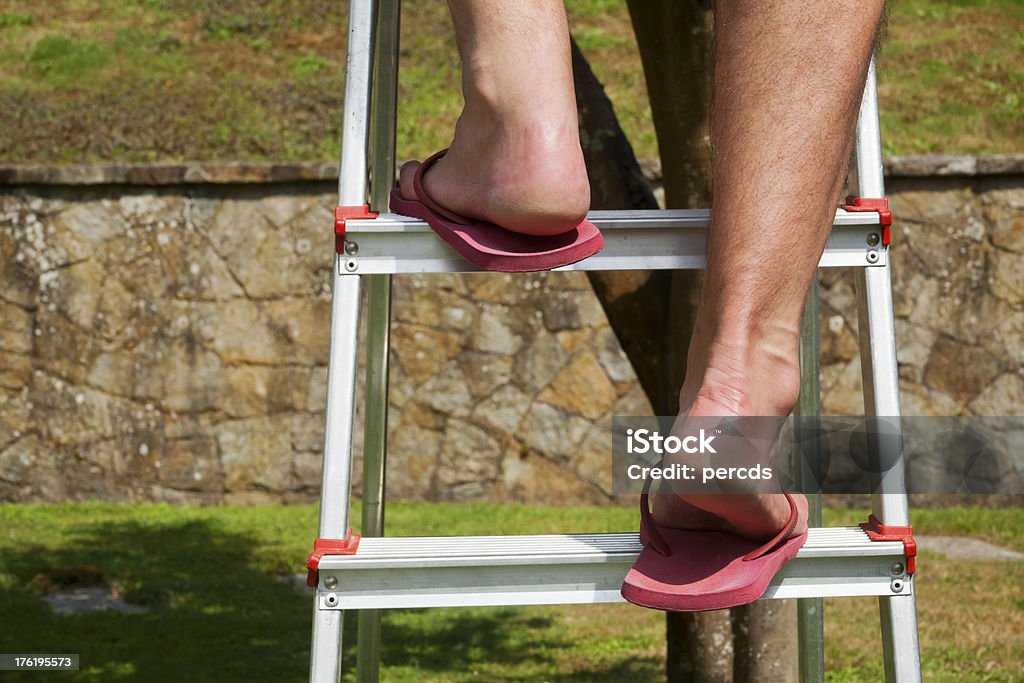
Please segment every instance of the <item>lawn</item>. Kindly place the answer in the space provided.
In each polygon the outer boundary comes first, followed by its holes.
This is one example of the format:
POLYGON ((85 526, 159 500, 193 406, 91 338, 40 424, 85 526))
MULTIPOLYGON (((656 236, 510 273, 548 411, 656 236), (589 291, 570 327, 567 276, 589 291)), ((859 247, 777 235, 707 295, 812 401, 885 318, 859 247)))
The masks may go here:
MULTIPOLYGON (((149 504, 121 505, 95 502, 53 505, 0 505, 0 652, 80 652, 82 671, 59 675, 67 681, 303 681, 307 675, 311 600, 277 576, 300 571, 315 531, 315 506, 277 506, 196 508, 149 504), (151 607, 146 614, 95 613, 66 617, 55 615, 41 599, 41 593, 80 578, 101 579, 129 601, 151 607)), ((662 615, 623 604, 582 607, 501 608, 390 612, 384 618, 383 681, 639 681, 660 679, 664 646, 662 615)), ((1020 681, 1024 675, 1024 567, 1023 563, 954 561, 926 553, 920 558, 917 584, 925 674, 928 681, 1020 681)), ((635 528, 632 508, 554 508, 476 504, 395 504, 389 508, 389 529, 395 535, 610 531, 635 528)), ((829 681, 881 681, 876 603, 872 599, 828 600, 826 644, 829 681)), ((915 526, 919 533, 974 535, 1024 551, 1024 509, 956 509, 915 510, 915 526)), ((826 524, 852 523, 866 514, 855 510, 826 510, 826 524)), ((354 619, 348 619, 345 634, 347 664, 353 662, 354 619)), ((39 680, 6 672, 4 681, 39 680)), ((349 666, 344 680, 354 680, 349 666)))
MULTIPOLYGON (((0 162, 166 161, 188 159, 319 160, 337 158, 347 3, 335 0, 0 0, 0 162)), ((887 154, 1024 152, 1024 125, 1020 97, 1024 75, 1024 4, 1019 0, 895 0, 879 67, 884 148, 887 154)), ((441 0, 404 2, 401 53, 399 157, 422 156, 446 144, 461 105, 459 69, 446 10, 441 0)), ((657 156, 643 76, 624 0, 567 0, 573 33, 614 102, 623 126, 640 157, 657 156)))

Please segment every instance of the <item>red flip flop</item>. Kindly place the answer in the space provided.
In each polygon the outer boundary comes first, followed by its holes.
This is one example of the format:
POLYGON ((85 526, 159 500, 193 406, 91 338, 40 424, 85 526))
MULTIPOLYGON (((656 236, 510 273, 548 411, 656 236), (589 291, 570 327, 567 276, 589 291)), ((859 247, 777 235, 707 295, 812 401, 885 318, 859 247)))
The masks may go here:
POLYGON ((586 219, 568 231, 554 236, 536 236, 520 234, 491 223, 462 216, 448 210, 436 203, 424 190, 421 176, 448 151, 443 149, 422 162, 415 175, 413 182, 417 200, 404 199, 399 188, 391 192, 390 205, 392 211, 426 221, 436 233, 471 263, 479 268, 492 271, 517 272, 547 270, 577 262, 597 253, 605 245, 598 228, 586 219))
POLYGON ((785 494, 790 505, 790 517, 785 527, 774 538, 763 544, 728 532, 680 530, 657 525, 653 519, 648 506, 649 479, 641 496, 641 516, 640 539, 645 547, 624 580, 621 593, 627 601, 645 607, 668 611, 702 611, 728 608, 750 603, 762 596, 771 580, 783 565, 795 556, 807 539, 807 532, 791 538, 786 538, 799 521, 800 515, 794 499, 789 493, 785 494))

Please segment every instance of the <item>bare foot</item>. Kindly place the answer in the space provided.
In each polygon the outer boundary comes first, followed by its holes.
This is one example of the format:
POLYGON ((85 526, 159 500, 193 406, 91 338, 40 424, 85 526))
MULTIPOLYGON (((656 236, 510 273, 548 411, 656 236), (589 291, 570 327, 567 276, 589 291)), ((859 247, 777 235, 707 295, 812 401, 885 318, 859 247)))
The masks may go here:
MULTIPOLYGON (((579 139, 569 34, 564 4, 561 0, 534 0, 530 2, 507 2, 503 0, 474 0, 470 2, 449 2, 462 68, 462 87, 465 104, 447 154, 424 174, 423 188, 437 203, 456 214, 491 222, 515 232, 533 235, 554 235, 570 231, 584 219, 590 203, 589 185, 579 139)), ((402 167, 400 176, 401 194, 407 199, 416 199, 412 181, 419 163, 411 162, 402 167)))
MULTIPOLYGON (((585 218, 590 202, 589 184, 578 136, 575 109, 550 115, 539 110, 505 116, 478 113, 468 105, 459 120, 449 152, 426 172, 423 179, 424 189, 437 203, 458 214, 491 222, 516 232, 534 235, 555 235, 574 228, 585 218)), ((404 198, 416 199, 412 181, 420 162, 409 162, 402 167, 399 179, 404 198)))
POLYGON ((660 489, 652 493, 650 501, 653 518, 659 525, 677 529, 694 530, 725 531, 736 533, 736 529, 722 518, 688 503, 680 496, 662 486, 660 489))
MULTIPOLYGON (((742 358, 732 358, 724 362, 721 348, 701 349, 691 345, 690 361, 699 360, 707 369, 702 373, 697 386, 686 382, 681 392, 681 404, 684 408, 678 427, 686 417, 707 416, 718 417, 739 415, 756 416, 773 416, 788 415, 796 401, 799 385, 799 374, 796 368, 773 360, 788 357, 789 353, 753 354, 762 359, 751 363, 742 358)), ((791 512, 789 503, 781 493, 761 494, 677 494, 662 486, 662 493, 652 498, 652 513, 658 524, 674 528, 726 531, 756 540, 769 540, 787 525, 791 512)), ((800 520, 807 519, 807 499, 801 494, 793 495, 800 520)), ((805 521, 799 521, 788 536, 801 535, 807 529, 805 521)))
MULTIPOLYGON (((651 497, 652 516, 659 525, 677 529, 723 531, 736 534, 754 540, 769 540, 787 525, 790 514, 789 504, 782 494, 752 496, 719 494, 699 496, 681 496, 669 491, 662 491, 651 497)), ((797 507, 799 520, 807 520, 807 498, 801 494, 792 494, 797 507)), ((806 521, 799 521, 787 537, 801 535, 807 528, 806 521)))

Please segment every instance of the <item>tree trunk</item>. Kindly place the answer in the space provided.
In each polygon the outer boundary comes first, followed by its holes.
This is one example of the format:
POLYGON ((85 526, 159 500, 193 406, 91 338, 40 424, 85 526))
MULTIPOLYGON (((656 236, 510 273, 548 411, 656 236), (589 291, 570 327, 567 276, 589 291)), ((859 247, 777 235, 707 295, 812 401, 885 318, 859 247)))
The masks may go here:
POLYGON ((734 656, 729 610, 718 610, 709 612, 687 613, 666 613, 666 680, 671 682, 678 681, 697 683, 729 683, 733 680, 732 673, 734 656))
MULTIPOLYGON (((660 153, 666 208, 694 208, 711 206, 709 121, 712 12, 693 0, 627 0, 641 56, 660 153)), ((666 401, 654 406, 658 414, 673 415, 678 412, 678 394, 685 372, 687 346, 693 329, 701 282, 701 271, 672 271, 670 318, 667 331, 670 346, 664 370, 671 383, 666 401)))
MULTIPOLYGON (((631 362, 656 414, 674 414, 678 409, 678 392, 685 369, 685 344, 690 332, 687 328, 688 312, 695 306, 697 289, 691 274, 684 271, 610 271, 588 273, 592 285, 624 350, 631 362), (675 314, 681 307, 685 315, 675 314)), ((581 143, 588 168, 593 209, 657 209, 657 204, 629 143, 619 125, 612 104, 573 40, 572 51, 575 87, 580 118, 581 143)), ((727 683, 731 680, 732 648, 729 613, 724 611, 692 615, 669 615, 668 626, 669 657, 667 667, 669 680, 694 681, 701 683, 727 683), (675 642, 692 643, 692 647, 671 647, 675 642)))
MULTIPOLYGON (((661 156, 667 208, 710 207, 710 115, 713 15, 708 4, 690 0, 627 0, 642 59, 661 156)), ((675 415, 678 411, 678 394, 685 372, 686 348, 693 329, 701 282, 700 271, 637 271, 610 273, 589 273, 590 281, 657 415, 675 415)), ((666 615, 667 656, 666 671, 668 681, 795 681, 795 630, 791 624, 794 605, 788 601, 755 603, 730 615, 726 612, 694 614, 679 613, 666 615)), ((606 209, 654 208, 654 199, 604 92, 574 42, 573 57, 583 147, 591 179, 593 208, 606 209)))
POLYGON ((660 151, 666 191, 666 203, 671 207, 710 206, 710 139, 709 112, 711 85, 713 12, 694 0, 627 0, 641 56, 660 151))
MULTIPOLYGON (((710 157, 709 122, 712 12, 691 0, 629 0, 628 4, 641 55, 661 157, 666 206, 670 208, 706 207, 710 205, 710 157)), ((670 613, 666 615, 666 675, 668 682, 697 681, 715 683, 732 681, 733 658, 731 625, 728 611, 707 613, 670 613)), ((702 276, 698 271, 678 271, 673 273, 674 303, 669 332, 676 341, 676 348, 667 357, 667 372, 678 379, 676 394, 685 374, 686 344, 692 333, 702 276)))
MULTIPOLYGON (((665 371, 666 361, 671 349, 666 345, 671 291, 671 274, 665 271, 588 271, 589 280, 603 306, 607 316, 648 397, 658 411, 671 394, 671 384, 665 371)), ((590 179, 592 208, 606 210, 657 209, 658 205, 649 183, 642 172, 629 142, 620 127, 612 105, 574 40, 571 45, 575 86, 580 122, 580 137, 590 179)))
POLYGON ((732 609, 733 643, 735 655, 733 680, 737 683, 788 683, 798 679, 798 666, 796 648, 796 617, 795 602, 791 600, 765 600, 732 609))

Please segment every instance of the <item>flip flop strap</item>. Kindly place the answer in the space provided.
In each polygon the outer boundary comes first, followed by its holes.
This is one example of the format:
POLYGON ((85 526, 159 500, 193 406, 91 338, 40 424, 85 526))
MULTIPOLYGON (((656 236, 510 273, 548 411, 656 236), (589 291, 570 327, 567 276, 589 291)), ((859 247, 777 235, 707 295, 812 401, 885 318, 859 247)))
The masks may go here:
MULTIPOLYGON (((649 492, 653 479, 650 475, 645 478, 640 500, 641 525, 645 532, 649 544, 655 551, 664 556, 671 556, 671 550, 669 545, 660 532, 658 526, 655 522, 649 506, 649 492)), ((661 466, 661 460, 655 467, 661 466)))
POLYGON ((742 557, 742 561, 748 561, 756 559, 774 550, 788 539, 790 534, 796 526, 798 522, 798 511, 796 502, 792 495, 788 493, 784 493, 787 501, 790 507, 790 515, 787 523, 781 531, 763 545, 751 551, 742 557))
POLYGON ((423 176, 428 169, 447 153, 448 149, 444 149, 435 153, 423 161, 415 172, 413 180, 413 188, 418 200, 436 214, 440 215, 447 220, 459 224, 466 224, 465 218, 448 210, 440 205, 425 191, 422 180, 423 176))

